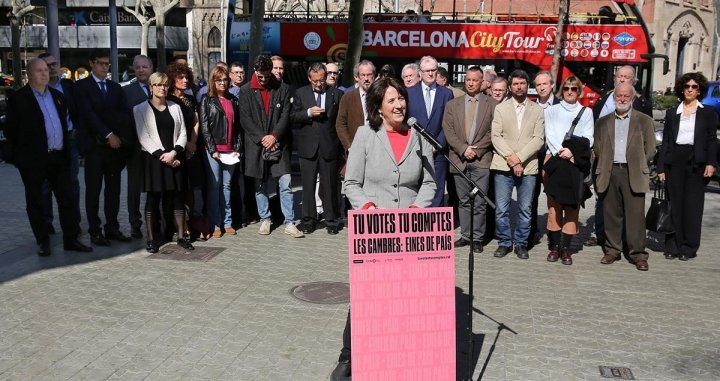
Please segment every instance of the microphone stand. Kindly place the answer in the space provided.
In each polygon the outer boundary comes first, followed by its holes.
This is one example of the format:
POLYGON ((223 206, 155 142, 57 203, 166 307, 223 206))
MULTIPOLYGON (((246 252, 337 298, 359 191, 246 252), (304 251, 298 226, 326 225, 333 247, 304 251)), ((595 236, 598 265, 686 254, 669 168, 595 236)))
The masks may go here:
POLYGON ((424 128, 416 122, 410 124, 438 153, 443 155, 445 158, 457 171, 473 188, 469 191, 471 217, 470 220, 470 237, 468 269, 469 278, 468 297, 468 352, 467 356, 468 366, 468 371, 467 380, 472 380, 474 370, 472 361, 474 352, 472 322, 473 306, 473 298, 474 292, 473 288, 474 258, 473 244, 474 244, 473 220, 475 197, 479 195, 483 198, 492 209, 495 209, 496 205, 478 185, 472 180, 452 161, 449 158, 445 148, 424 128))

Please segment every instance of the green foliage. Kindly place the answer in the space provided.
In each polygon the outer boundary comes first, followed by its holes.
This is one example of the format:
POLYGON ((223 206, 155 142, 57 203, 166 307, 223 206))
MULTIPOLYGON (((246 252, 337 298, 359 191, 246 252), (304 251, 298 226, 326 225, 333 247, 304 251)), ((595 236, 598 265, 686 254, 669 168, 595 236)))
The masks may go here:
POLYGON ((665 110, 670 108, 675 107, 679 104, 678 98, 674 95, 653 95, 652 101, 653 105, 653 109, 660 110, 665 110))

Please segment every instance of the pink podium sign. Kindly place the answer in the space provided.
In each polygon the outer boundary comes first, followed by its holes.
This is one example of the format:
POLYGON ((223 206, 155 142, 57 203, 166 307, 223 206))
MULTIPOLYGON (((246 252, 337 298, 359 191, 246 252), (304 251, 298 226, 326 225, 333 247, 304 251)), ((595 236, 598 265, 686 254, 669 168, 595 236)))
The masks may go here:
POLYGON ((350 211, 348 216, 352 359, 352 377, 354 381, 446 380, 451 381, 456 379, 455 287, 453 213, 452 208, 409 208, 350 211))

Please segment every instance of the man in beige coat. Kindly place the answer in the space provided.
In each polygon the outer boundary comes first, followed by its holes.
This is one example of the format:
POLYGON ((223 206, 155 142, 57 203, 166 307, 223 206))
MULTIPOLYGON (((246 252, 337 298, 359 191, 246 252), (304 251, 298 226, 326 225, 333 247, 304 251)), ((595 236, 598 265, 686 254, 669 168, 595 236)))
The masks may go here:
MULTIPOLYGON (((467 93, 448 102, 446 106, 442 125, 449 147, 449 158, 466 175, 479 186, 483 194, 488 192, 490 177, 490 166, 492 159, 491 125, 494 111, 497 102, 480 91, 483 78, 482 70, 476 66, 472 66, 467 71, 465 77, 465 88, 467 93)), ((474 210, 470 210, 470 192, 474 187, 466 180, 451 166, 449 171, 453 174, 459 201, 459 218, 461 226, 461 236, 455 243, 455 247, 460 247, 472 244, 473 251, 479 253, 483 251, 483 243, 486 232, 486 203, 483 197, 475 197, 474 210), (470 236, 470 223, 473 219, 473 237, 471 243, 470 236)))
POLYGON ((535 183, 535 176, 538 172, 538 152, 544 145, 544 117, 543 108, 534 102, 528 101, 527 94, 529 75, 523 70, 514 70, 509 77, 511 98, 496 106, 492 123, 492 142, 495 152, 491 166, 493 170, 496 208, 496 237, 500 244, 494 255, 496 257, 503 257, 512 251, 514 242, 516 255, 521 259, 529 259, 527 248, 531 219, 531 206, 535 183), (513 188, 517 188, 518 216, 516 230, 512 233, 510 223, 510 207, 513 188))
POLYGON ((614 112, 599 119, 595 126, 594 151, 597 163, 595 187, 603 203, 604 230, 606 238, 603 246, 604 254, 601 263, 610 264, 619 259, 623 248, 622 238, 624 230, 630 259, 640 271, 648 271, 648 255, 645 249, 645 195, 649 190, 649 172, 648 163, 655 153, 655 142, 652 118, 632 108, 636 92, 630 83, 621 83, 615 86, 613 96, 616 107, 614 112))

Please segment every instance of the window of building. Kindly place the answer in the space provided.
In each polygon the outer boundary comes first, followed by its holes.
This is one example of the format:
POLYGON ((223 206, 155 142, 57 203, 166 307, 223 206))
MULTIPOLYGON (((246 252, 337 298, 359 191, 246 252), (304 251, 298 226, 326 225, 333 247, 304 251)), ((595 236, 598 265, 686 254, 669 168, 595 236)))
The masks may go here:
POLYGON ((213 27, 210 31, 208 35, 208 44, 207 44, 209 48, 220 48, 221 46, 221 34, 218 28, 217 27, 213 27))

